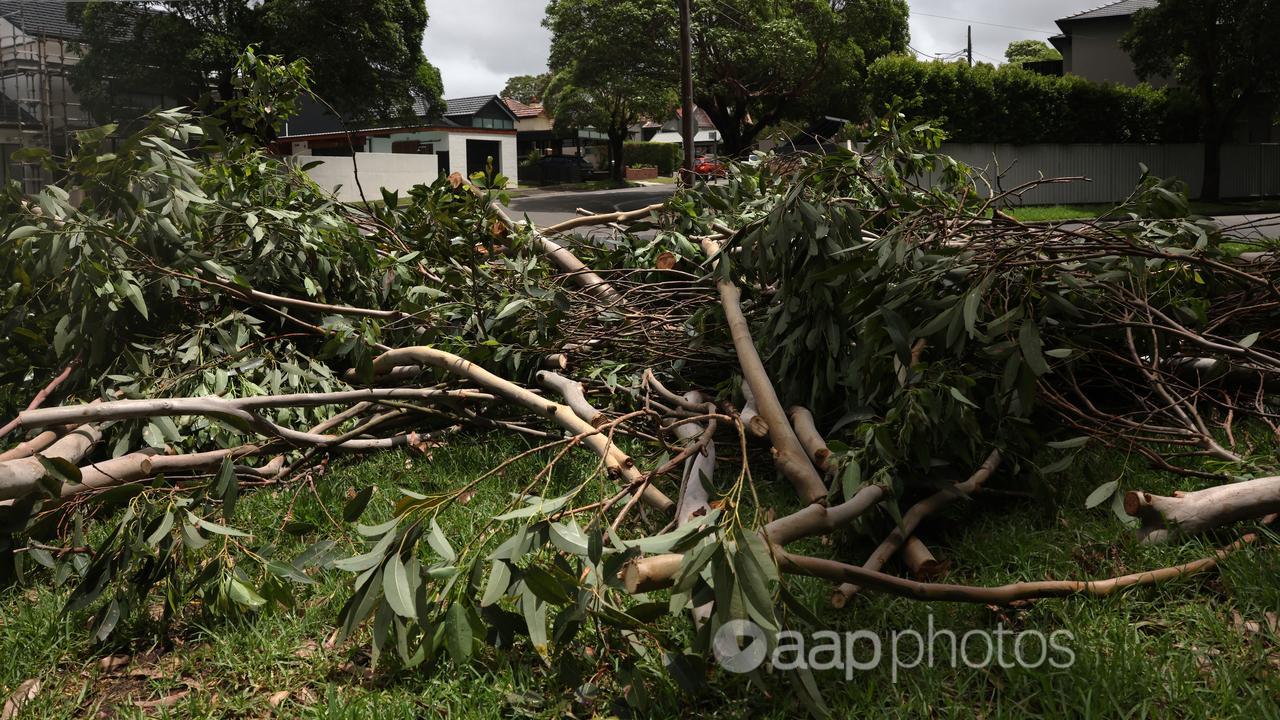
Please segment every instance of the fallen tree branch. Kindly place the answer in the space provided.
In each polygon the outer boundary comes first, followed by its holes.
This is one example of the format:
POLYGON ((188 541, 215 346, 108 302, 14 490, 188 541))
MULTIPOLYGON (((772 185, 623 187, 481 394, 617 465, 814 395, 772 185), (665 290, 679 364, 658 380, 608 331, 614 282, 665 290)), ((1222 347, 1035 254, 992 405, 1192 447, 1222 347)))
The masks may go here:
MULTIPOLYGON (((769 436, 774 448, 774 460, 779 472, 791 482, 801 500, 807 504, 826 502, 827 489, 821 477, 810 461, 785 414, 751 337, 749 326, 741 308, 739 288, 728 280, 718 280, 717 286, 744 379, 744 384, 749 385, 761 415, 769 425, 769 436)), ((702 248, 709 258, 715 258, 721 247, 713 240, 703 239, 702 248)))
POLYGON ((813 416, 808 409, 800 406, 792 406, 787 412, 800 443, 817 469, 825 473, 830 469, 829 459, 831 452, 821 434, 817 431, 813 416))
MULTIPOLYGON (((47 474, 45 467, 36 457, 28 457, 9 461, 0 462, 0 500, 7 500, 22 497, 36 490, 38 484, 47 474)), ((78 463, 101 438, 101 431, 96 425, 86 424, 78 427, 52 444, 40 453, 42 457, 61 460, 74 464, 78 463)))
MULTIPOLYGON (((993 450, 979 468, 968 479, 949 488, 935 493, 915 504, 902 517, 901 521, 863 564, 861 569, 872 572, 879 571, 915 531, 924 519, 960 497, 968 496, 981 487, 1000 464, 1002 456, 998 450, 993 450)), ((859 586, 850 582, 843 582, 833 594, 830 602, 836 608, 844 607, 852 596, 858 592, 859 586)))
POLYGON ((657 203, 635 210, 611 213, 595 214, 576 217, 542 229, 541 234, 548 237, 582 227, 615 223, 623 223, 645 218, 665 208, 666 203, 657 203))
POLYGON ((408 347, 385 352, 374 360, 373 366, 376 374, 383 374, 398 366, 413 364, 429 365, 468 379, 498 396, 554 421, 563 428, 576 434, 586 434, 583 442, 600 456, 610 472, 620 475, 628 483, 642 488, 642 498, 648 505, 665 512, 674 511, 674 502, 654 487, 644 484, 644 476, 638 471, 630 458, 615 447, 611 441, 588 423, 580 418, 568 406, 548 400, 516 384, 495 375, 473 363, 451 353, 428 347, 408 347))
POLYGON ((1159 543, 1175 537, 1190 536, 1226 524, 1280 512, 1280 475, 1224 485, 1192 492, 1175 494, 1172 498, 1139 491, 1126 492, 1123 502, 1126 513, 1143 521, 1137 535, 1144 542, 1159 543))

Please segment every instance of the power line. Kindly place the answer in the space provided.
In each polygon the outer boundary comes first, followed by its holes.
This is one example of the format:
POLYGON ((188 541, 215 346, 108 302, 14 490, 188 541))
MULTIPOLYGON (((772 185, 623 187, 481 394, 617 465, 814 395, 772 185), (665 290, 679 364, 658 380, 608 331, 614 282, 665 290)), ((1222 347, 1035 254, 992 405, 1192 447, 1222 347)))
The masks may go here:
POLYGON ((1060 34, 1060 31, 1049 31, 1041 29, 1030 28, 993 23, 974 19, 953 17, 913 11, 909 14, 919 16, 987 26, 1008 29, 1025 31, 1048 35, 1055 35, 1060 34))

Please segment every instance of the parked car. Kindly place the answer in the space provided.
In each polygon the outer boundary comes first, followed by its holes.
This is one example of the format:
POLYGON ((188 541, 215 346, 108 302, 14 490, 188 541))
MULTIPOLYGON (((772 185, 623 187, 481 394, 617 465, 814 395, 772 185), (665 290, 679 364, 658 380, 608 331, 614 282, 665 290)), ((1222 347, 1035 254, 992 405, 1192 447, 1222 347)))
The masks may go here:
POLYGON ((537 165, 539 176, 543 183, 576 183, 591 179, 595 175, 596 171, 592 165, 582 157, 575 155, 552 155, 541 158, 537 165))
POLYGON ((714 179, 727 177, 727 169, 724 163, 713 156, 705 156, 698 159, 694 166, 694 173, 697 178, 704 181, 709 181, 714 179))

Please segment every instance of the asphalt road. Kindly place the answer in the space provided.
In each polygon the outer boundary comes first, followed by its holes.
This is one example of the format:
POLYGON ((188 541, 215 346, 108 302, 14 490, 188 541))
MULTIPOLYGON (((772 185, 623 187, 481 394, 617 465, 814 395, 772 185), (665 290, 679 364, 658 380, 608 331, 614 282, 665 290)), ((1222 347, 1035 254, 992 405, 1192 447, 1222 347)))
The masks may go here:
POLYGON ((675 185, 652 185, 640 187, 595 191, 535 191, 528 195, 512 198, 508 211, 514 219, 521 220, 526 214, 538 227, 546 227, 577 216, 577 209, 582 208, 595 213, 626 211, 665 201, 675 190, 675 185))
MULTIPOLYGON (((508 212, 517 220, 526 215, 539 227, 546 227, 577 216, 579 207, 597 213, 632 210, 663 201, 674 192, 675 185, 647 185, 649 186, 599 191, 533 191, 528 195, 512 199, 508 212)), ((1215 220, 1227 235, 1246 239, 1280 238, 1280 214, 1218 216, 1215 220)))

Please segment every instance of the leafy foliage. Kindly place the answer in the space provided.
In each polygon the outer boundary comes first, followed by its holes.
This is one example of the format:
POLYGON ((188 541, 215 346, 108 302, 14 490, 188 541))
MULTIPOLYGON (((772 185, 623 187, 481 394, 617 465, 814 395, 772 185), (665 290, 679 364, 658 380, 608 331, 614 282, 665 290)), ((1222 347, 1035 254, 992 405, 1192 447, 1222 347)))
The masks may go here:
POLYGON ((676 104, 676 9, 668 3, 651 3, 640 0, 554 0, 548 4, 544 25, 553 32, 549 61, 552 77, 546 89, 548 110, 560 128, 594 127, 608 136, 613 180, 622 180, 625 171, 624 142, 630 127, 645 118, 662 116, 676 104))
POLYGON ((514 99, 521 103, 528 104, 544 101, 547 87, 551 78, 550 73, 542 73, 537 75, 519 75, 509 78, 500 95, 506 97, 514 99))
POLYGON ((695 0, 693 4, 694 102, 708 113, 720 132, 727 154, 737 157, 751 147, 761 131, 784 120, 808 121, 825 113, 852 117, 862 117, 861 85, 868 65, 879 56, 907 50, 907 3, 901 0, 860 0, 837 3, 820 0, 695 0))
POLYGON ((422 37, 429 17, 423 0, 379 0, 357 4, 333 0, 287 0, 261 3, 244 0, 179 0, 154 4, 99 2, 68 4, 68 17, 82 27, 82 59, 72 68, 71 81, 79 97, 95 117, 114 120, 131 117, 158 104, 196 104, 213 89, 222 102, 237 96, 235 67, 241 52, 247 45, 258 45, 262 51, 292 60, 305 59, 311 67, 317 91, 341 113, 362 119, 410 112, 414 97, 426 99, 432 107, 441 105, 442 87, 439 72, 423 56, 422 37))
POLYGON ((1012 64, 1019 65, 1023 63, 1050 60, 1062 60, 1062 55, 1043 40, 1016 40, 1009 43, 1004 54, 1006 61, 1012 64))
POLYGON ((1180 94, 1143 85, 1131 88, 1109 83, 1096 83, 1077 76, 1050 77, 1012 66, 993 67, 989 65, 922 61, 901 55, 878 59, 867 72, 867 94, 871 112, 878 113, 891 106, 914 120, 935 122, 954 142, 1009 143, 1087 143, 1186 142, 1195 138, 1195 119, 1180 94))

